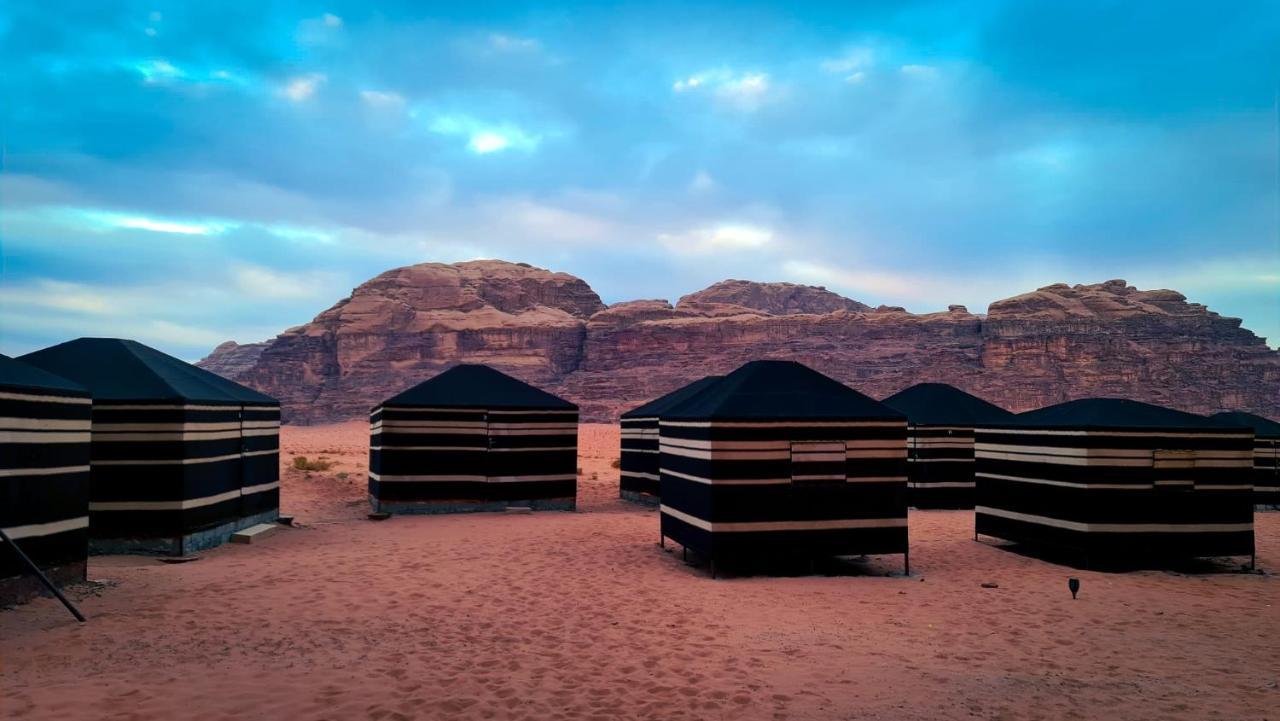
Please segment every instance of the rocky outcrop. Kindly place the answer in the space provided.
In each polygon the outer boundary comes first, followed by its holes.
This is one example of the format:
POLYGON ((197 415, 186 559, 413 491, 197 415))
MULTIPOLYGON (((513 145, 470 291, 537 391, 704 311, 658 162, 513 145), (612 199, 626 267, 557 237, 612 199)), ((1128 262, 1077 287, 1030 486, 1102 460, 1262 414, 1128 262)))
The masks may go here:
POLYGON ((578 402, 586 420, 612 420, 623 410, 706 374, 726 372, 753 358, 796 359, 878 398, 920 381, 945 381, 1018 411, 1073 398, 1103 395, 1131 397, 1197 412, 1236 409, 1280 416, 1280 355, 1233 318, 1225 318, 1171 290, 1139 290, 1122 281, 1072 286, 1058 284, 991 304, 985 317, 956 304, 939 313, 913 314, 889 305, 874 309, 820 288, 780 283, 722 282, 671 304, 664 300, 631 301, 606 307, 585 283, 569 275, 498 261, 421 265, 391 270, 366 283, 307 325, 289 330, 265 344, 219 346, 201 365, 277 396, 291 422, 316 422, 361 416, 382 399, 457 362, 483 362, 578 402))

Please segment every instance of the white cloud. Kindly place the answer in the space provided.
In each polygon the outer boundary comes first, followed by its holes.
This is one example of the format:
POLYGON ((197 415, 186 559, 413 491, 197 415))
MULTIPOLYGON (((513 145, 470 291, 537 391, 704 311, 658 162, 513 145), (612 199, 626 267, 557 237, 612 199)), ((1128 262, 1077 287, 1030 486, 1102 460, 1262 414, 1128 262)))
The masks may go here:
POLYGON ((322 17, 322 22, 329 27, 340 27, 344 24, 340 17, 330 13, 325 13, 322 17))
POLYGON ((507 150, 534 151, 541 142, 542 137, 527 131, 511 123, 489 123, 464 114, 446 114, 436 116, 429 124, 428 129, 433 133, 466 139, 466 148, 477 155, 489 154, 507 150))
POLYGON ((768 99, 771 88, 771 82, 768 74, 761 72, 735 73, 726 69, 718 69, 705 71, 676 80, 672 85, 672 90, 677 93, 690 93, 696 91, 710 92, 719 101, 742 110, 755 110, 768 99))
POLYGON ((142 75, 144 83, 153 84, 185 78, 185 73, 179 68, 166 59, 162 58, 152 58, 136 63, 133 67, 142 75))
POLYGON ((938 74, 938 69, 934 66, 923 64, 907 64, 901 66, 900 72, 906 75, 919 78, 935 78, 938 74))
POLYGON ((390 91, 368 90, 362 90, 360 93, 361 98, 368 106, 381 109, 402 109, 405 105, 405 101, 404 97, 397 93, 390 91))
POLYGON ((820 66, 824 72, 850 77, 852 74, 856 74, 872 66, 874 54, 870 48, 862 47, 856 47, 848 50, 838 57, 828 59, 821 62, 820 66))
POLYGON ((746 223, 724 223, 692 229, 679 233, 659 233, 656 239, 673 252, 681 254, 706 254, 722 251, 746 250, 759 249, 770 244, 774 238, 774 233, 770 228, 746 223))
POLYGON ((609 239, 617 233, 613 224, 596 216, 525 198, 505 198, 483 204, 484 212, 491 217, 498 218, 507 231, 517 233, 525 240, 601 241, 609 239))
POLYGON ((54 208, 47 211, 56 216, 66 216, 69 221, 100 231, 119 229, 131 229, 185 235, 218 235, 237 226, 236 224, 222 221, 161 218, 129 213, 79 209, 54 208))
POLYGON ((230 272, 236 288, 245 296, 274 300, 321 299, 333 292, 333 275, 324 273, 289 273, 249 264, 238 264, 231 267, 230 272))
POLYGON ((717 184, 714 178, 704 170, 699 170, 692 179, 689 184, 689 191, 695 193, 704 193, 712 191, 717 188, 717 184))
POLYGON ((307 18, 299 22, 295 35, 296 40, 300 45, 315 46, 333 45, 342 42, 342 31, 344 23, 341 17, 331 13, 325 13, 318 17, 307 18))
POLYGON ((494 50, 501 52, 532 52, 540 50, 540 42, 535 39, 500 33, 489 34, 488 40, 489 46, 494 50))
POLYGON ((285 84, 281 91, 286 97, 295 102, 301 102, 311 98, 319 87, 327 81, 327 76, 318 72, 292 78, 285 84))

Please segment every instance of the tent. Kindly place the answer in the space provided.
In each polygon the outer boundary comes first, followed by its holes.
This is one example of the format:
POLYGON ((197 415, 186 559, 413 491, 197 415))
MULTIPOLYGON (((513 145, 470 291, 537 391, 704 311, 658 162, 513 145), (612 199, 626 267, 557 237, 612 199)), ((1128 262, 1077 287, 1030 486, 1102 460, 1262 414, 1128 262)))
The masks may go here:
POLYGON ((375 511, 402 513, 436 513, 501 510, 513 506, 547 510, 573 510, 576 505, 577 434, 578 413, 577 406, 484 365, 458 365, 387 400, 371 411, 369 497, 375 511))
POLYGON ((684 386, 622 414, 620 421, 621 426, 620 479, 620 496, 627 500, 653 504, 658 502, 660 492, 658 453, 659 419, 662 413, 695 395, 719 380, 722 376, 709 376, 684 386))
POLYGON ((1254 553, 1253 507, 1251 497, 1252 430, 1225 428, 1201 416, 1130 400, 1101 398, 1077 400, 1025 413, 998 427, 976 429, 976 533, 1063 551, 1088 564, 1179 557, 1249 555, 1254 553))
MULTIPOLYGON (((0 528, 55 584, 85 580, 87 552, 91 402, 87 390, 65 379, 0 354, 0 528)), ((36 594, 41 586, 13 550, 0 540, 0 605, 15 603, 36 594)))
POLYGON ((714 564, 720 560, 772 556, 813 557, 858 554, 902 554, 907 555, 906 454, 906 420, 901 414, 797 362, 754 360, 697 394, 663 413, 659 425, 660 459, 661 533, 714 564))
POLYGON ((908 496, 910 505, 919 508, 973 508, 974 431, 976 427, 998 423, 1013 417, 1012 413, 948 384, 938 383, 922 383, 907 388, 883 400, 884 404, 906 416, 909 424, 908 453, 908 496))
POLYGON ((277 517, 279 500, 279 405, 274 399, 134 341, 109 338, 80 338, 23 356, 19 359, 85 386, 93 398, 89 544, 92 552, 150 552, 182 555, 223 543, 236 531, 277 517))
POLYGON ((1255 435, 1253 457, 1253 479, 1254 489, 1253 498, 1256 505, 1271 507, 1280 506, 1280 423, 1261 416, 1243 412, 1225 412, 1212 415, 1211 420, 1231 425, 1251 428, 1255 435))

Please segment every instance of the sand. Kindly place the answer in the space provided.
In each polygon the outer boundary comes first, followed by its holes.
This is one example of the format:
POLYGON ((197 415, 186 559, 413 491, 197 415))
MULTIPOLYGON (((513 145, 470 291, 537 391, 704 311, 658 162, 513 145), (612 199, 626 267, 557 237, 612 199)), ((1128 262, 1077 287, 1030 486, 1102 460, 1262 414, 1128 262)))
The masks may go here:
POLYGON ((365 519, 364 479, 367 427, 352 424, 284 429, 285 466, 294 454, 329 457, 339 465, 322 473, 285 472, 282 507, 302 524, 250 546, 226 545, 182 566, 139 557, 94 557, 89 574, 101 584, 74 590, 90 622, 79 626, 49 598, 0 613, 0 719, 840 719, 1280 718, 1280 538, 1280 513, 1258 513, 1259 563, 1267 574, 1076 571, 973 541, 971 512, 912 512, 912 577, 901 577, 900 556, 871 561, 862 576, 712 579, 657 546, 657 513, 616 500, 617 427, 583 426, 580 512, 365 519), (1081 598, 1072 602, 1065 580, 1073 574, 1082 580, 1081 598))

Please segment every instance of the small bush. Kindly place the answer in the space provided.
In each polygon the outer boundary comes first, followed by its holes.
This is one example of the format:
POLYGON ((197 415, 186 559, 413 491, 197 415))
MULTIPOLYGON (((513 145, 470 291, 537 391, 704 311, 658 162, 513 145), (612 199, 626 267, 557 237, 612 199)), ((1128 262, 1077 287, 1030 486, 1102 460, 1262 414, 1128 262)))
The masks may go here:
POLYGON ((616 469, 620 469, 621 464, 620 459, 613 459, 610 464, 611 468, 616 469))
POLYGON ((348 472, 340 472, 335 475, 340 480, 346 480, 350 474, 348 472))
POLYGON ((582 475, 584 474, 584 471, 582 467, 578 467, 577 470, 577 475, 581 476, 582 475))
POLYGON ((310 460, 304 456, 295 456, 293 459, 293 467, 298 470, 307 471, 323 471, 328 470, 333 466, 332 462, 327 460, 322 457, 314 460, 310 460))

